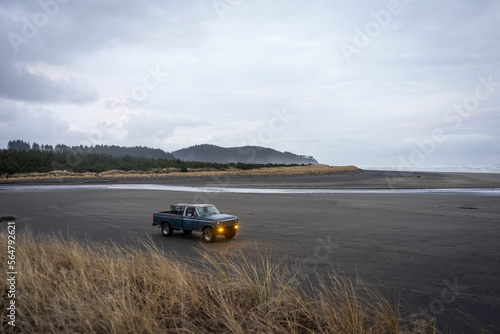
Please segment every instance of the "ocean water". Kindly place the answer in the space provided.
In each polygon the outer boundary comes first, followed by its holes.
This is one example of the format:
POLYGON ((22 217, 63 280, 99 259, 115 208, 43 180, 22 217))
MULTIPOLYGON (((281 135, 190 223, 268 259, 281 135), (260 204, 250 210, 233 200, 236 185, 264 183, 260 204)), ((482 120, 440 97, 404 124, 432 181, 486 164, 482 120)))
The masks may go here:
POLYGON ((424 166, 407 167, 381 166, 358 166, 359 168, 367 170, 376 170, 399 171, 407 171, 430 172, 457 172, 480 173, 500 173, 500 164, 487 164, 483 165, 446 165, 424 166))
POLYGON ((194 187, 148 184, 113 184, 79 185, 63 184, 61 185, 22 185, 0 186, 0 192, 57 192, 71 190, 103 190, 110 189, 133 190, 172 191, 199 193, 233 193, 256 194, 433 194, 456 195, 487 196, 500 196, 500 188, 457 188, 435 189, 285 189, 241 188, 205 187, 194 187))

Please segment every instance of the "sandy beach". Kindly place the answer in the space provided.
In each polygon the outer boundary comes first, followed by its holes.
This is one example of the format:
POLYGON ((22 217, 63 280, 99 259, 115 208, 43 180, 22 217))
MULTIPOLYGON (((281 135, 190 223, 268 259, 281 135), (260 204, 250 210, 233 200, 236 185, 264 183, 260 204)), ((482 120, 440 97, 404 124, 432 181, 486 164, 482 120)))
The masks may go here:
MULTIPOLYGON (((226 256, 244 256, 256 258, 261 254, 268 254, 274 259, 281 260, 304 281, 316 272, 324 278, 334 270, 354 279, 357 277, 374 286, 399 305, 403 311, 436 318, 439 324, 453 332, 475 333, 476 329, 468 325, 476 321, 491 333, 500 333, 500 285, 500 197, 463 194, 261 194, 201 193, 149 190, 100 189, 75 189, 43 191, 43 183, 38 191, 9 191, 9 187, 25 183, 11 182, 0 185, 0 217, 14 216, 18 230, 29 227, 36 232, 58 232, 78 238, 105 242, 112 241, 121 244, 132 244, 150 239, 167 252, 175 253, 186 260, 201 261, 204 252, 213 252, 226 256), (176 232, 171 238, 161 237, 159 229, 151 226, 152 212, 168 209, 169 204, 177 202, 198 202, 203 199, 216 205, 222 212, 237 215, 240 219, 241 230, 234 240, 219 239, 217 243, 207 245, 199 241, 199 234, 185 235, 176 232)), ((432 173, 367 171, 355 170, 327 175, 266 176, 231 176, 152 179, 126 178, 111 181, 115 183, 147 183, 204 187, 216 186, 221 187, 327 189, 355 189, 500 188, 500 174, 432 173)), ((52 184, 85 184, 84 181, 60 182, 52 180, 52 184)))

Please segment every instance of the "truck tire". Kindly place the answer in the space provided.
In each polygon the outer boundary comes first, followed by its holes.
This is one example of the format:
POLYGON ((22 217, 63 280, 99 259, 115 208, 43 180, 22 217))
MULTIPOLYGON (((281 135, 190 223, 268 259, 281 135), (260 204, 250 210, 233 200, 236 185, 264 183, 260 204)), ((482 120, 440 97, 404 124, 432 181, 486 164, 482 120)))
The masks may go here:
POLYGON ((235 230, 234 228, 229 230, 224 233, 225 238, 230 239, 234 238, 236 235, 236 228, 235 230))
POLYGON ((161 227, 161 231, 162 235, 166 237, 170 237, 173 233, 173 230, 170 224, 171 223, 165 222, 167 223, 163 223, 161 227))
POLYGON ((208 242, 206 243, 211 243, 215 242, 216 236, 214 233, 212 228, 210 227, 206 227, 208 228, 203 229, 202 233, 202 237, 203 241, 208 242))

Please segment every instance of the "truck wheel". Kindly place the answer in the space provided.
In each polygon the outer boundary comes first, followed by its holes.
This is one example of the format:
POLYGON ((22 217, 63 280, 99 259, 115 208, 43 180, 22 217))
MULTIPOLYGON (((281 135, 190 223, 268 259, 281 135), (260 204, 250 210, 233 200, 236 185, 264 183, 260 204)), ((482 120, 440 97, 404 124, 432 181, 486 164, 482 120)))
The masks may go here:
POLYGON ((209 227, 206 228, 202 230, 202 238, 204 242, 210 243, 215 242, 216 236, 213 232, 213 229, 209 227))
POLYGON ((192 233, 192 230, 183 230, 184 234, 188 235, 192 233))
POLYGON ((161 231, 162 235, 166 237, 170 237, 173 233, 173 229, 171 227, 170 223, 167 222, 167 223, 162 224, 161 231))
POLYGON ((227 231, 224 234, 225 238, 230 239, 234 238, 236 235, 236 231, 235 229, 231 229, 227 231))

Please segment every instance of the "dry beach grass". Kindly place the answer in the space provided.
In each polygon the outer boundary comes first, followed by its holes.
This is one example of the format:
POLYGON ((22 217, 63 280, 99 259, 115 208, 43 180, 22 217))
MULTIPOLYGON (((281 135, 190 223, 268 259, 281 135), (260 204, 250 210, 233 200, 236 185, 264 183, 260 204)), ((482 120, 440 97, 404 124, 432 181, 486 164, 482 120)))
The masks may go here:
POLYGON ((1 176, 0 181, 29 181, 52 180, 76 180, 123 179, 127 178, 148 179, 152 179, 180 177, 213 177, 230 175, 235 176, 239 175, 244 176, 296 175, 323 175, 327 174, 345 172, 359 170, 354 166, 330 166, 321 164, 315 165, 278 167, 270 167, 248 170, 233 169, 221 171, 213 169, 191 169, 186 172, 181 172, 180 168, 172 168, 158 169, 145 172, 139 171, 132 171, 112 170, 100 173, 78 173, 62 170, 58 170, 45 173, 37 173, 15 174, 11 176, 1 176))
MULTIPOLYGON (((293 274, 284 270, 282 265, 263 255, 258 263, 217 258, 206 255, 204 263, 194 266, 168 256, 151 244, 126 248, 93 243, 84 243, 58 237, 41 237, 25 231, 17 236, 16 250, 18 278, 16 300, 17 309, 16 328, 9 326, 4 319, 2 331, 24 333, 206 333, 437 333, 432 323, 401 318, 396 309, 378 293, 359 282, 352 282, 334 275, 310 292, 297 283, 293 274)), ((7 280, 1 280, 3 315, 6 315, 7 280)), ((5 251, 0 255, 1 271, 7 272, 5 251)), ((0 247, 7 250, 7 237, 4 233, 0 237, 0 247)))

